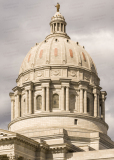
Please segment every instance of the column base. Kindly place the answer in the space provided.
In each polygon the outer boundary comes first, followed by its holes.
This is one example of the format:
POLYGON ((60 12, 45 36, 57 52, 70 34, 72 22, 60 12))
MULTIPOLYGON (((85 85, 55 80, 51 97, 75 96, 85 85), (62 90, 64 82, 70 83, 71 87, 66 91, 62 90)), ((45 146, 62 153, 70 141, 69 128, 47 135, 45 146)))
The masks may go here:
POLYGON ((70 111, 62 110, 61 111, 61 112, 66 113, 70 113, 70 111))

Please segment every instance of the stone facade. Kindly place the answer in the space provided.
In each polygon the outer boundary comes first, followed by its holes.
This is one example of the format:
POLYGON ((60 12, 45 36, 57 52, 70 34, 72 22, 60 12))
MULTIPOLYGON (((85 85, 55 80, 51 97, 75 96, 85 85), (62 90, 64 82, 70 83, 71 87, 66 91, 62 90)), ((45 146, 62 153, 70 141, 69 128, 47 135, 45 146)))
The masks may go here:
POLYGON ((12 159, 43 160, 72 160, 109 159, 114 159, 114 143, 107 134, 108 126, 105 121, 105 102, 107 93, 105 91, 101 91, 100 82, 95 65, 92 59, 85 49, 77 42, 73 42, 67 34, 66 31, 66 23, 64 17, 57 11, 50 21, 51 33, 41 43, 37 43, 29 52, 26 56, 20 68, 19 75, 16 81, 18 85, 12 89, 14 90, 9 94, 11 99, 11 121, 8 127, 10 131, 0 130, 0 159, 7 159, 14 160, 12 159))

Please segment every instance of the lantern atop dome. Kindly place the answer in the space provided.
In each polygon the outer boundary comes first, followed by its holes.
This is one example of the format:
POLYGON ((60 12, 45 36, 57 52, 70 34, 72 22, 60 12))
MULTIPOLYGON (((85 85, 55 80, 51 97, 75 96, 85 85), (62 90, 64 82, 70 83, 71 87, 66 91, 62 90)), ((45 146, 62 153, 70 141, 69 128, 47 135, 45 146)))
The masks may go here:
POLYGON ((64 37, 68 39, 69 39, 71 38, 67 35, 66 30, 66 26, 67 24, 65 20, 64 16, 61 16, 63 15, 59 12, 60 6, 60 5, 58 2, 57 5, 54 7, 57 7, 57 11, 51 19, 50 25, 51 29, 49 30, 51 30, 51 34, 46 37, 46 39, 50 38, 51 37, 59 36, 60 37, 64 37))

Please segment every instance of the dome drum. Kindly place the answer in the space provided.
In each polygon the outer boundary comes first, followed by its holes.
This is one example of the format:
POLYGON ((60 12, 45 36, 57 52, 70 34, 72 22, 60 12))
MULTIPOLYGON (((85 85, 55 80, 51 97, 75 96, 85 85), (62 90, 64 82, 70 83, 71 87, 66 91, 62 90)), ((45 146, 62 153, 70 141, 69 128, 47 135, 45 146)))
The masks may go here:
MULTIPOLYGON (((95 117, 100 120, 99 124, 100 123, 105 119, 104 111, 105 105, 104 99, 106 95, 106 93, 100 91, 101 87, 95 86, 97 87, 90 85, 88 81, 82 81, 76 82, 71 79, 66 78, 58 78, 58 79, 53 77, 53 78, 44 79, 39 79, 39 81, 35 82, 25 82, 22 87, 16 87, 13 89, 14 93, 10 93, 10 96, 12 100, 12 122, 17 120, 22 117, 23 118, 27 116, 32 116, 37 115, 37 117, 44 112, 44 113, 53 115, 55 112, 55 115, 64 112, 66 117, 68 113, 72 113, 76 114, 75 116, 77 117, 77 114, 81 114, 89 118, 90 117, 95 117), (14 102, 15 100, 15 104, 14 106, 14 102), (101 114, 100 112, 101 109, 101 114)), ((90 129, 92 129, 91 126, 90 129)))

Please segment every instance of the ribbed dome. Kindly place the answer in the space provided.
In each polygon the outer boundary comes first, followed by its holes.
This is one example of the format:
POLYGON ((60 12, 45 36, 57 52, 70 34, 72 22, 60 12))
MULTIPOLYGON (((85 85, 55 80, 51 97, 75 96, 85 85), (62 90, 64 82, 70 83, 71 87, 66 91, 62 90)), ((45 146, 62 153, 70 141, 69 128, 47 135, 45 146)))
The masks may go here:
POLYGON ((66 23, 64 18, 61 14, 60 12, 56 12, 54 16, 51 19, 50 25, 51 29, 51 31, 50 35, 47 36, 45 40, 40 43, 35 43, 37 44, 33 47, 31 49, 26 56, 21 66, 19 73, 20 74, 24 72, 32 69, 36 69, 37 67, 46 66, 71 66, 79 68, 87 69, 97 74, 96 68, 90 56, 83 47, 78 44, 78 42, 73 42, 67 34, 66 31, 66 23))
POLYGON ((60 65, 65 66, 71 66, 83 68, 88 69, 97 74, 97 72, 94 64, 90 56, 85 49, 76 42, 73 41, 64 37, 61 37, 57 36, 55 37, 51 37, 44 41, 31 48, 31 49, 26 56, 21 66, 19 73, 20 74, 25 71, 42 66, 52 66, 56 65, 56 66, 60 65))

